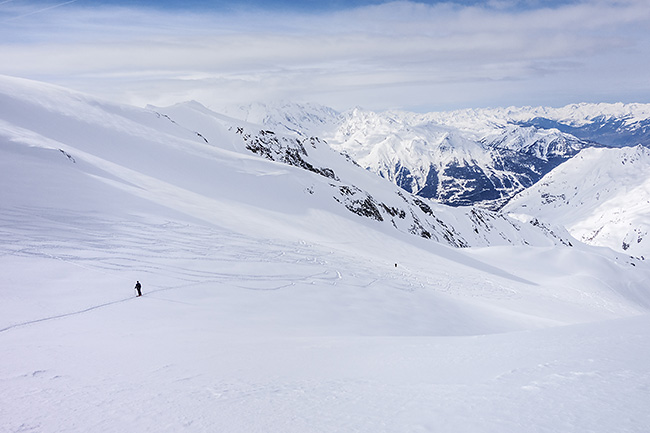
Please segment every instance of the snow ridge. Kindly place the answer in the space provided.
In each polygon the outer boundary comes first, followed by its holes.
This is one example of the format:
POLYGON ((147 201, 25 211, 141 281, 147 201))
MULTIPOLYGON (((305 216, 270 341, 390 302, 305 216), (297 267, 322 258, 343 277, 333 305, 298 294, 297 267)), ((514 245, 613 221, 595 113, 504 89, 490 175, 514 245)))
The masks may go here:
POLYGON ((570 160, 547 175, 537 184, 515 197, 503 210, 510 213, 533 215, 566 227, 573 236, 586 243, 607 247, 638 256, 650 256, 650 217, 650 149, 639 145, 632 148, 608 149, 586 149, 570 160))

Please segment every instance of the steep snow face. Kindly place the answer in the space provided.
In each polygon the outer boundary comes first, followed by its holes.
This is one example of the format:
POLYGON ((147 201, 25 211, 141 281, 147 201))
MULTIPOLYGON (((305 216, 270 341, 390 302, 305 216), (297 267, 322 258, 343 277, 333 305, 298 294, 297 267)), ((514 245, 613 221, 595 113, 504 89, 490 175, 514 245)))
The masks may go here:
POLYGON ((609 149, 585 149, 578 155, 544 177, 539 183, 520 194, 507 205, 504 211, 516 214, 531 215, 563 225, 577 238, 586 243, 601 246, 605 246, 637 256, 650 256, 650 149, 639 145, 633 148, 609 149))

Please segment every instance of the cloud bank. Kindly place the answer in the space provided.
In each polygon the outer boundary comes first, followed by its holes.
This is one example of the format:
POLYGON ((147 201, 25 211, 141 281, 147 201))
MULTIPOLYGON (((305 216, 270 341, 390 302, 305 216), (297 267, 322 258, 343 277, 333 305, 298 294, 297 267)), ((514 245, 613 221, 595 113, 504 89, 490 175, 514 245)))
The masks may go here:
POLYGON ((401 108, 422 111, 469 107, 516 105, 562 105, 574 102, 650 102, 650 81, 646 75, 650 64, 650 4, 645 0, 590 1, 522 7, 523 2, 493 1, 480 6, 449 3, 427 4, 402 1, 349 9, 312 12, 273 11, 254 8, 223 11, 201 11, 83 5, 83 1, 37 4, 19 1, 0 2, 0 74, 19 76, 61 84, 115 100, 140 105, 150 103, 162 105, 193 99, 212 107, 278 99, 317 102, 342 110, 358 105, 373 109, 401 108))

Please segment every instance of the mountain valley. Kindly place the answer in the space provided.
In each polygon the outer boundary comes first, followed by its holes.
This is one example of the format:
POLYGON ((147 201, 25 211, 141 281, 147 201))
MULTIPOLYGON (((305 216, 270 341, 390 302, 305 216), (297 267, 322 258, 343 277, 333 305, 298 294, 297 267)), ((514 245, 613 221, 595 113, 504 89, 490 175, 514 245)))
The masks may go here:
MULTIPOLYGON (((468 110, 450 113, 372 113, 358 109, 342 114, 316 105, 258 105, 217 112, 195 102, 141 109, 40 82, 0 76, 0 346, 4 350, 0 371, 0 431, 277 432, 390 432, 419 431, 530 432, 643 431, 650 422, 647 406, 650 383, 650 263, 647 259, 649 153, 646 146, 618 147, 555 129, 516 124, 540 117, 541 109, 468 110), (135 297, 134 282, 142 282, 143 297, 135 297)), ((581 106, 570 113, 616 109, 631 115, 644 107, 581 106)), ((629 136, 642 137, 636 125, 629 136)))

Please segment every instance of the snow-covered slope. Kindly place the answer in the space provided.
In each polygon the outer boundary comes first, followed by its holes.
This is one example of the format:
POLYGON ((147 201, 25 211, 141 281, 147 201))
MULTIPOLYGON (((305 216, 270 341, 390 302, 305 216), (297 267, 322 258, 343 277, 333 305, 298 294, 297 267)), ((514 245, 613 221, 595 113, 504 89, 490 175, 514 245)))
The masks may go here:
POLYGON ((305 185, 305 192, 317 199, 328 201, 327 206, 337 203, 340 207, 392 230, 413 234, 457 247, 531 244, 538 245, 560 244, 570 245, 570 236, 562 229, 541 224, 520 223, 501 214, 478 208, 450 208, 405 192, 394 185, 360 168, 357 163, 346 156, 334 151, 319 138, 293 134, 283 135, 250 123, 235 120, 213 112, 194 102, 163 108, 149 107, 167 118, 194 131, 208 144, 221 142, 219 131, 227 130, 231 132, 230 140, 241 141, 232 148, 242 152, 251 152, 267 159, 298 167, 321 176, 305 185))
POLYGON ((634 255, 650 257, 650 149, 639 145, 632 148, 608 149, 585 149, 580 154, 547 175, 537 184, 520 194, 507 205, 504 211, 513 213, 530 215, 565 226, 575 237, 586 243, 608 247, 634 255))
POLYGON ((650 297, 647 288, 650 271, 647 261, 579 244, 569 248, 546 240, 535 247, 525 245, 459 249, 396 229, 388 219, 382 222, 350 212, 342 200, 341 186, 356 187, 383 203, 395 194, 391 184, 361 169, 316 141, 292 142, 280 133, 262 133, 249 123, 230 129, 229 121, 196 105, 163 112, 110 104, 86 95, 30 81, 0 77, 0 371, 0 431, 277 432, 338 431, 379 432, 428 431, 520 432, 593 431, 642 431, 648 424, 650 297), (257 139, 275 160, 303 146, 297 166, 271 160, 246 148, 257 139), (316 169, 330 168, 340 180, 300 166, 301 159, 316 169), (144 297, 133 297, 135 279, 143 283, 144 297))

